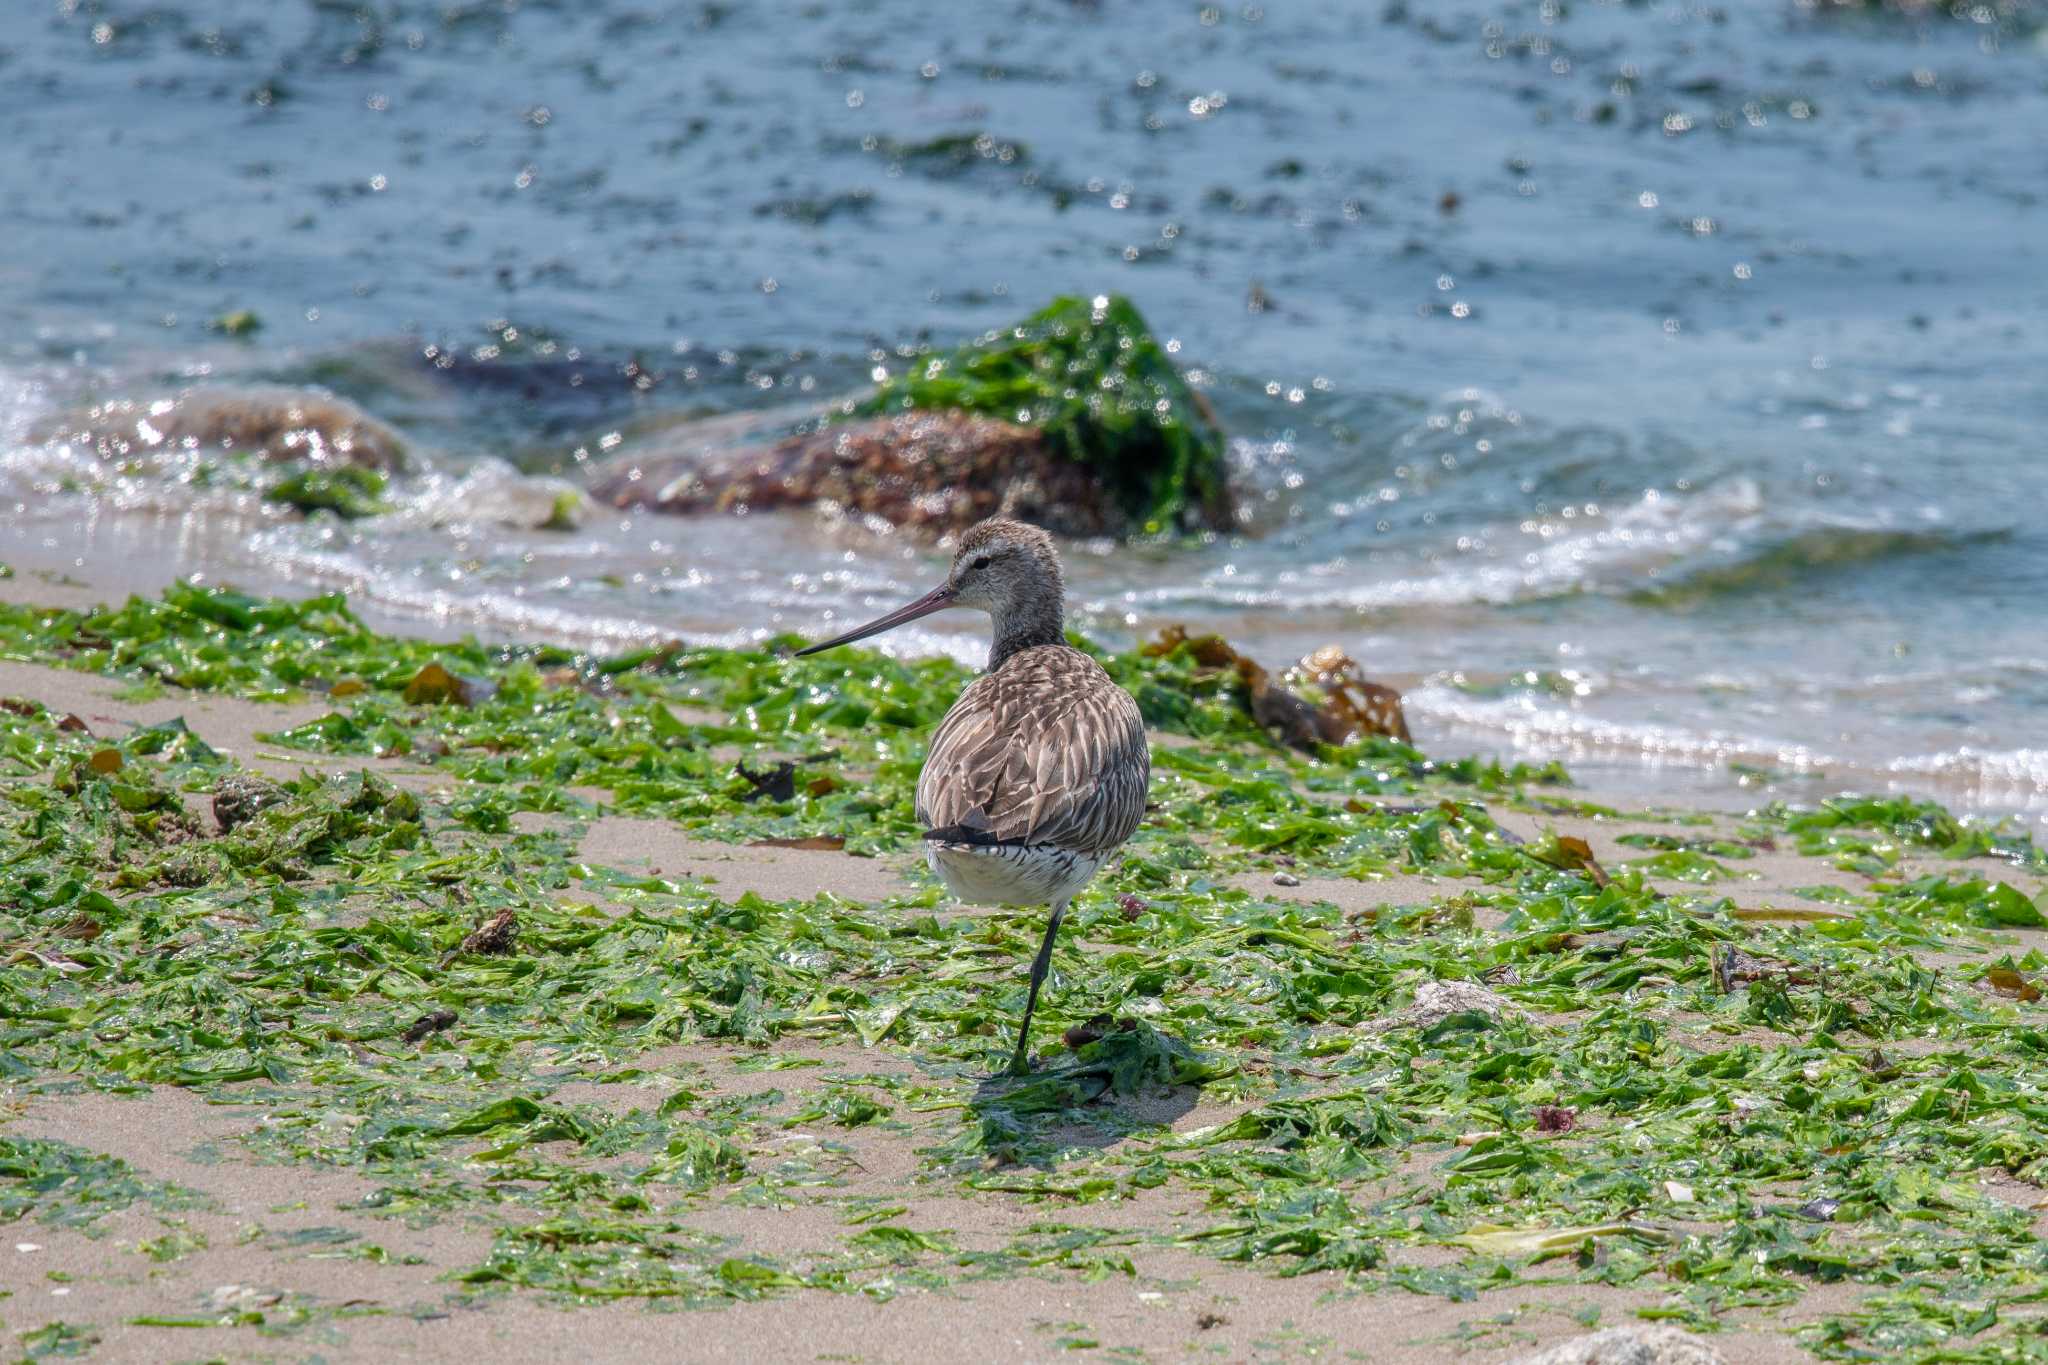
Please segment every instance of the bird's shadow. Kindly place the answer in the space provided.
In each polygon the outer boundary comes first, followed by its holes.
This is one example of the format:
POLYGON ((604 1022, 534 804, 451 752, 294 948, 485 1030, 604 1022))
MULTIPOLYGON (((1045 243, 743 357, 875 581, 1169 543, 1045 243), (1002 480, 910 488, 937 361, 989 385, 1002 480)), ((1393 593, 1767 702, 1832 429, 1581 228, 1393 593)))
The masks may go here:
POLYGON ((1061 1062, 1023 1076, 997 1075, 979 1081, 968 1108, 980 1125, 980 1147, 995 1162, 1049 1169, 1062 1152, 1077 1148, 1107 1149, 1135 1134, 1165 1128, 1194 1108, 1204 1083, 1235 1071, 1235 1067, 1200 1053, 1181 1040, 1160 1033, 1143 1024, 1133 1024, 1085 1044, 1061 1062))

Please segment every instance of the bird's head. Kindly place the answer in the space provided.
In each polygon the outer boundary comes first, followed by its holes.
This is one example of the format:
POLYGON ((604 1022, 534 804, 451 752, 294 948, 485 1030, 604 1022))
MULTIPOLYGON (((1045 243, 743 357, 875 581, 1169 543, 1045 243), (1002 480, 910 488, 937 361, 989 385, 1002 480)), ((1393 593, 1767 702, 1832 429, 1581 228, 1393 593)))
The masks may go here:
POLYGON ((1064 594, 1063 574, 1052 538, 1040 528, 1005 518, 990 518, 968 529, 961 537, 945 582, 922 597, 853 630, 797 651, 803 656, 864 639, 944 609, 962 607, 986 611, 1000 623, 1017 618, 1049 618, 1056 636, 1064 594))
POLYGON ((1049 599, 1058 603, 1064 596, 1063 572, 1051 537, 1040 528, 1005 518, 994 518, 975 525, 962 535, 948 575, 947 587, 953 605, 978 609, 1000 617, 1049 599))

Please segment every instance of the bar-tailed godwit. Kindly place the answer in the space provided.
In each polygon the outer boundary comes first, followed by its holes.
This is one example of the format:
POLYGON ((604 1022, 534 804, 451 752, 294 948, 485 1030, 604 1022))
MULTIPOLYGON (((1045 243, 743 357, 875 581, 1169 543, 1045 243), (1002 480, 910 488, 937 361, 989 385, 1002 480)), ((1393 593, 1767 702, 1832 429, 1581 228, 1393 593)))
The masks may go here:
POLYGON ((927 859, 936 876, 963 902, 991 905, 1050 906, 1049 923, 1031 970, 1024 1014, 1010 1072, 1027 1072, 1029 1026, 1064 914, 1073 898, 1140 824, 1149 784, 1149 750, 1138 706, 1092 658, 1066 644, 1063 627, 1064 578, 1052 539, 1037 527, 998 517, 964 532, 945 583, 924 596, 859 628, 799 651, 805 655, 866 638, 949 607, 985 610, 993 619, 993 643, 986 672, 961 693, 934 733, 916 791, 916 816, 925 827, 927 859))

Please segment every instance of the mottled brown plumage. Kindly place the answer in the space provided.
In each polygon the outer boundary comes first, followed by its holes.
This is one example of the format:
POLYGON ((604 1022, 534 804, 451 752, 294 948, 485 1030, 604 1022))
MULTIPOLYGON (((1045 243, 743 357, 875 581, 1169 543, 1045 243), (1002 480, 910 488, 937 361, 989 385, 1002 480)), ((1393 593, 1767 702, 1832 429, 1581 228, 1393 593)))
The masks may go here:
POLYGON ((1050 845, 1103 857, 1127 841, 1142 819, 1149 777, 1149 754, 1142 720, 1135 702, 1092 658, 1062 643, 1025 647, 967 687, 935 732, 917 790, 917 817, 930 829, 953 827, 982 830, 998 842, 1050 845))
POLYGON ((917 787, 916 813, 926 827, 927 857, 933 870, 959 898, 977 903, 1051 905, 1049 925, 1032 968, 1023 1022, 1011 1070, 1025 1070, 1030 1020, 1067 904, 1142 821, 1149 778, 1149 750, 1138 705, 1092 658, 1064 642, 1062 573, 1052 540, 1040 529, 998 517, 963 533, 946 584, 894 613, 804 651, 810 652, 859 639, 950 606, 988 610, 995 626, 988 672, 965 689, 937 728, 917 787))

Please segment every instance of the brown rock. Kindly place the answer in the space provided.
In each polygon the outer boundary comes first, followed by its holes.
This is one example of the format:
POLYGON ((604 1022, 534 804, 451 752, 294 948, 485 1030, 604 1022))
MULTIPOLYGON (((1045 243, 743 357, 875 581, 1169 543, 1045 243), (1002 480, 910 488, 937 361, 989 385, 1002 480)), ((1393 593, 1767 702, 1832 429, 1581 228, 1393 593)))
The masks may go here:
POLYGON ((438 1009, 422 1015, 411 1022, 401 1033, 402 1040, 408 1043, 419 1043, 429 1036, 446 1030, 456 1022, 458 1017, 454 1010, 438 1009))
MULTIPOLYGON (((675 449, 619 457, 596 471, 590 496, 606 504, 680 514, 758 510, 823 505, 935 536, 962 530, 994 514, 1017 517, 1066 536, 1121 535, 1132 529, 1116 498, 1091 469, 1069 460, 1032 428, 961 412, 913 412, 834 423, 768 443, 706 453, 681 448, 691 443, 687 431, 669 438, 675 449)), ((1227 507, 1205 512, 1212 525, 1228 525, 1227 507)))
POLYGON ((489 922, 475 929, 465 937, 460 946, 460 952, 482 954, 502 954, 511 952, 517 939, 518 923, 514 910, 507 908, 502 910, 489 922))
POLYGON ((266 809, 284 802, 287 795, 273 783, 249 774, 236 773, 223 776, 216 784, 213 795, 213 811, 220 829, 224 833, 244 823, 266 809))
POLYGON ((183 449, 252 454, 268 459, 356 465, 389 472, 404 466, 404 444, 392 430, 344 400, 302 389, 197 389, 154 400, 121 399, 99 404, 43 433, 43 439, 89 448, 102 459, 124 460, 183 449))

